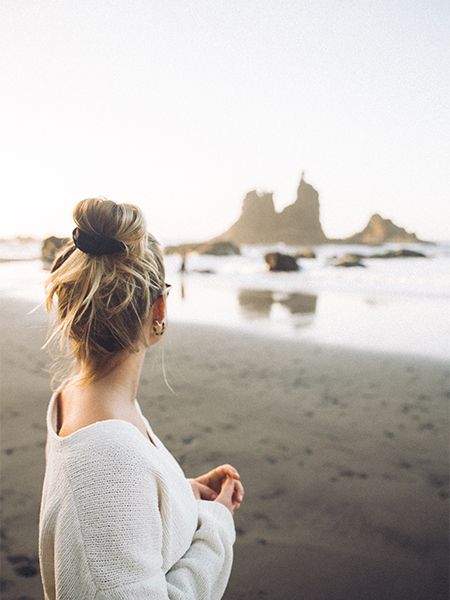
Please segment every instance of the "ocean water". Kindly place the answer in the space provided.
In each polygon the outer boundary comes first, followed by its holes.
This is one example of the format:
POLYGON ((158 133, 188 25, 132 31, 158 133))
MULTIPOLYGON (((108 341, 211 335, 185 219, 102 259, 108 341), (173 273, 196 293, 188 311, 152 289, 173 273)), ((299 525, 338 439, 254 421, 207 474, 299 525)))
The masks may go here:
MULTIPOLYGON (((425 253, 428 258, 366 259, 366 268, 336 268, 330 264, 331 256, 354 252, 365 255, 382 252, 404 246, 391 244, 380 247, 329 245, 314 247, 317 259, 299 259, 301 270, 297 272, 268 272, 265 265, 264 253, 268 251, 294 252, 300 249, 281 244, 266 246, 241 245, 241 256, 222 257, 193 254, 187 256, 185 273, 179 273, 181 258, 176 255, 165 256, 166 278, 173 286, 168 301, 168 320, 223 325, 242 332, 249 331, 271 337, 273 342, 279 337, 351 347, 425 356, 448 360, 450 351, 450 243, 440 243, 435 245, 414 244, 407 247, 425 253)), ((0 241, 0 292, 2 296, 30 299, 37 304, 43 301, 43 287, 48 271, 44 270, 39 258, 40 242, 18 243, 0 241), (10 258, 22 259, 11 263, 10 258)))

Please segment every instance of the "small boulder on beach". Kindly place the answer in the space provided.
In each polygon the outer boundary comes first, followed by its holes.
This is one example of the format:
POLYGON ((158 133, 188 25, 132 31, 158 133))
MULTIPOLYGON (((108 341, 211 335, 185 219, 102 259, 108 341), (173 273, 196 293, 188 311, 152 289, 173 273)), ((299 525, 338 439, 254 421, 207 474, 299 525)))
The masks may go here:
POLYGON ((310 248, 306 248, 294 254, 294 258, 298 259, 299 258, 312 259, 316 258, 316 255, 314 251, 310 248))
POLYGON ((333 264, 337 267, 366 267, 361 261, 360 255, 352 254, 347 254, 337 258, 333 264))
POLYGON ((284 254, 277 252, 270 253, 266 253, 264 257, 269 271, 296 271, 300 270, 300 268, 296 261, 295 257, 290 255, 284 254))
POLYGON ((383 259, 403 257, 416 257, 425 258, 428 256, 423 253, 416 251, 408 249, 403 248, 401 249, 388 251, 384 253, 372 254, 367 258, 379 258, 383 259))
POLYGON ((50 236, 42 241, 41 250, 41 257, 44 262, 52 263, 57 253, 70 239, 66 237, 62 238, 53 236, 50 236))

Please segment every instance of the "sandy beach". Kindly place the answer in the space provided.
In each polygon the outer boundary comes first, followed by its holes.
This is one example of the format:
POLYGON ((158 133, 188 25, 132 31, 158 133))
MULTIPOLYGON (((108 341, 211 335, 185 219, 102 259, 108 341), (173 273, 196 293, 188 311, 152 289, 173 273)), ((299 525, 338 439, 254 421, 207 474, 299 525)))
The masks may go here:
MULTIPOLYGON (((148 354, 138 398, 143 411, 158 436, 179 461, 188 477, 194 477, 226 461, 238 468, 247 494, 235 518, 237 531, 234 564, 225 600, 255 599, 286 600, 438 600, 448 599, 448 438, 450 386, 450 367, 443 362, 419 357, 372 353, 253 335, 207 325, 171 323, 162 342, 148 354), (166 386, 162 369, 162 351, 167 379, 175 394, 166 386)), ((44 469, 45 413, 50 395, 47 352, 40 350, 47 331, 46 316, 42 309, 28 315, 32 302, 1 299, 1 458, 3 515, 1 525, 1 591, 3 600, 38 600, 43 597, 37 562, 38 513, 44 469)))

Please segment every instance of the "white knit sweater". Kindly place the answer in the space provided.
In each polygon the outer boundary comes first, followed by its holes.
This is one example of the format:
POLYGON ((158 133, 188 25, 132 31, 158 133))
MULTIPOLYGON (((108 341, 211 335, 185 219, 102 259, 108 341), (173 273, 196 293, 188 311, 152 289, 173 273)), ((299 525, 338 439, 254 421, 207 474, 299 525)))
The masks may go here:
POLYGON ((156 448, 133 423, 118 419, 108 419, 90 424, 65 437, 57 436, 57 391, 51 397, 47 411, 46 471, 43 484, 39 523, 39 560, 45 599, 70 600, 188 600, 219 600, 223 595, 230 576, 233 558, 233 546, 236 537, 233 514, 219 502, 196 499, 191 486, 179 464, 154 432, 136 400, 136 405, 156 448))

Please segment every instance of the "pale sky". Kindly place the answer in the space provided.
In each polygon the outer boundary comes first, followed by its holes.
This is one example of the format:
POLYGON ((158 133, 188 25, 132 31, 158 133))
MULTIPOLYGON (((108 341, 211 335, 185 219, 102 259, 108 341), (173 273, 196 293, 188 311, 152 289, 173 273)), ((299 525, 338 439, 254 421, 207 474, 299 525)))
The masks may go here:
POLYGON ((73 228, 72 208, 81 199, 97 195, 142 206, 151 232, 161 240, 202 240, 222 232, 238 218, 244 196, 248 190, 273 191, 277 211, 294 201, 301 170, 320 193, 322 225, 329 237, 346 236, 362 228, 374 211, 426 239, 449 239, 450 91, 450 3, 438 0, 335 1, 229 0, 0 0, 1 162, 0 192, 4 210, 0 225, 0 235, 70 235, 73 228))

